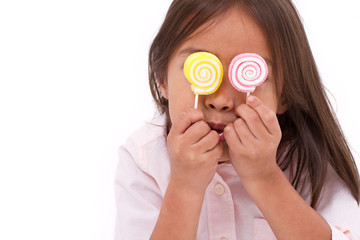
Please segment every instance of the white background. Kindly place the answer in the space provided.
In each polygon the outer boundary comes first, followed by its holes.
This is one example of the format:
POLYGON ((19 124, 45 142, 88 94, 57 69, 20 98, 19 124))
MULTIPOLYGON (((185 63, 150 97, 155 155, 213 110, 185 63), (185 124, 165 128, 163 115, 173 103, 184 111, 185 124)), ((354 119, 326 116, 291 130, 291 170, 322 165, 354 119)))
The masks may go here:
MULTIPOLYGON (((2 0, 0 4, 0 239, 38 239, 96 240, 113 239, 115 216, 115 207, 113 191, 113 181, 117 158, 117 149, 127 136, 144 122, 151 119, 155 112, 147 82, 147 56, 149 47, 166 13, 170 0, 133 1, 87 0, 39 1, 2 0)), ((360 20, 358 0, 344 0, 340 2, 333 0, 296 0, 304 21, 313 52, 325 84, 329 91, 345 134, 358 162, 360 147, 359 106, 360 35, 359 30, 360 20)))

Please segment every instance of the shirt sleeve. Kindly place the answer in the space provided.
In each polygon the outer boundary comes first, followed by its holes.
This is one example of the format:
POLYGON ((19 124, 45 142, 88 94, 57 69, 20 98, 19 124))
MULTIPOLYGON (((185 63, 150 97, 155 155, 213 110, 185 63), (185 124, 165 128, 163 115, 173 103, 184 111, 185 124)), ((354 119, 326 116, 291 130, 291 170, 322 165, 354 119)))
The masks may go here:
POLYGON ((137 165, 133 155, 128 150, 123 147, 120 147, 119 152, 119 160, 116 172, 115 181, 115 196, 117 211, 115 231, 115 240, 142 239, 149 239, 156 223, 161 206, 162 200, 162 196, 159 188, 154 178, 145 172, 137 165))
POLYGON ((331 228, 332 232, 332 240, 360 240, 360 210, 359 206, 348 188, 333 169, 330 167, 329 174, 319 206, 318 211, 327 221, 331 228))
POLYGON ((353 233, 349 230, 340 226, 336 226, 331 224, 330 225, 332 232, 332 239, 335 240, 359 240, 359 238, 353 233))

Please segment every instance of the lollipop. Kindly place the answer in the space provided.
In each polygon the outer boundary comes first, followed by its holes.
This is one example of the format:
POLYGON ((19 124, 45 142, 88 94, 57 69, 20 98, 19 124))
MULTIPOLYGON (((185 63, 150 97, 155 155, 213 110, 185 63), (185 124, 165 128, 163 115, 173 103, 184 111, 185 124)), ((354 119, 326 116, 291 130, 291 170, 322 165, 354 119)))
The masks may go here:
POLYGON ((245 53, 236 56, 230 64, 229 71, 229 78, 231 83, 238 91, 247 92, 248 97, 250 93, 254 91, 256 87, 263 83, 267 77, 268 71, 267 65, 264 59, 260 56, 256 54, 252 53, 245 53))
POLYGON ((223 68, 221 63, 219 59, 214 55, 210 53, 206 52, 198 52, 190 55, 186 60, 184 64, 184 74, 188 81, 192 84, 191 88, 195 95, 195 104, 194 108, 196 109, 198 104, 198 95, 206 95, 214 93, 219 87, 222 81, 223 73, 223 68))

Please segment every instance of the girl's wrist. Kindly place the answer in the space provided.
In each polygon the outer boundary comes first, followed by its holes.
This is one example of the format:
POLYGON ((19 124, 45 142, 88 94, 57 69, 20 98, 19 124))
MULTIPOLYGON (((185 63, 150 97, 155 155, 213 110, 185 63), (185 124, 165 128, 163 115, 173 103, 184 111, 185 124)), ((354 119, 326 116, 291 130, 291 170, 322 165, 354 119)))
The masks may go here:
POLYGON ((260 177, 255 177, 241 178, 243 184, 247 191, 250 195, 256 195, 264 192, 264 191, 268 192, 269 190, 271 193, 271 189, 279 186, 279 184, 285 181, 288 182, 288 181, 286 177, 283 172, 277 164, 273 169, 273 170, 268 172, 260 177))
POLYGON ((233 166, 242 182, 246 187, 246 185, 253 186, 267 184, 274 179, 273 178, 280 174, 284 174, 276 162, 275 156, 272 158, 268 158, 262 162, 257 162, 252 160, 248 160, 243 162, 235 162, 235 160, 232 161, 233 166))
POLYGON ((167 190, 167 193, 171 194, 173 197, 178 199, 189 203, 200 202, 202 203, 205 194, 206 188, 200 188, 195 184, 197 183, 186 184, 178 182, 174 179, 170 179, 167 190))

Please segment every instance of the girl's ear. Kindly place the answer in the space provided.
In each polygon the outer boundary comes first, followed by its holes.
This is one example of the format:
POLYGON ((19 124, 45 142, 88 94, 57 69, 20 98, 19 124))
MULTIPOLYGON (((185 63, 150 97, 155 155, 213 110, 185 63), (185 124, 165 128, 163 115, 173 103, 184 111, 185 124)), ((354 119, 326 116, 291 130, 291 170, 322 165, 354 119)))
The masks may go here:
POLYGON ((287 111, 288 107, 284 100, 280 100, 282 101, 279 101, 277 109, 277 114, 282 114, 287 111))
POLYGON ((161 84, 161 80, 160 82, 158 78, 158 80, 160 91, 161 93, 164 98, 168 99, 168 90, 166 85, 166 81, 163 81, 161 84))

